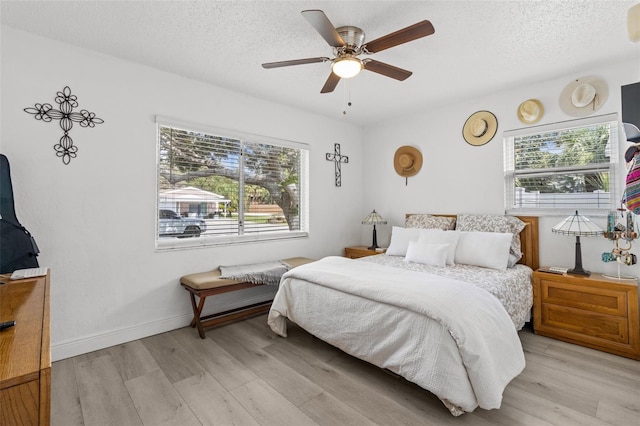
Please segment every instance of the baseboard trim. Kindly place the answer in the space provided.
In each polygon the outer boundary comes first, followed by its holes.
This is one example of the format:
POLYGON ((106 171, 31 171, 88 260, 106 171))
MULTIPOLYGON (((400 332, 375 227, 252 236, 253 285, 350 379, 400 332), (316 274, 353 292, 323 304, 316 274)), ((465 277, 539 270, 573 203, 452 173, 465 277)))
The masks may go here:
MULTIPOLYGON (((52 343, 51 350, 51 357, 53 362, 76 356, 158 334, 184 327, 189 325, 193 317, 193 313, 189 312, 136 325, 99 333, 65 341, 52 343)), ((210 307, 210 311, 205 309, 207 315, 266 301, 271 299, 265 299, 265 295, 261 294, 251 298, 244 299, 240 302, 221 304, 210 307)), ((198 338, 198 332, 194 328, 194 338, 198 338)))

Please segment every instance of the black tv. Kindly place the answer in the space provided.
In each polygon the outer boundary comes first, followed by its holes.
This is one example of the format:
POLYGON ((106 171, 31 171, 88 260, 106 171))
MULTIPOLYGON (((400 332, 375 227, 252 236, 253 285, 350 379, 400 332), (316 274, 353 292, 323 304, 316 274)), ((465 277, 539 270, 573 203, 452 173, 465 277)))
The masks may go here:
POLYGON ((627 140, 633 142, 640 142, 640 115, 640 82, 621 86, 622 117, 622 121, 624 125, 627 136, 627 140), (629 125, 636 127, 634 128, 627 125, 629 125))

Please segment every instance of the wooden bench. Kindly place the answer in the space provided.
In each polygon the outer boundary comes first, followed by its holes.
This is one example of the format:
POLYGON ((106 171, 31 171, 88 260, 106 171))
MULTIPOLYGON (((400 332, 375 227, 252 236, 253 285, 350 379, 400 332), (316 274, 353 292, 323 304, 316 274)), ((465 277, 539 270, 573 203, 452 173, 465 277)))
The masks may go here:
MULTIPOLYGON (((189 292, 194 316, 190 324, 191 327, 197 327, 199 335, 203 340, 205 337, 204 328, 218 325, 239 319, 265 312, 269 310, 272 302, 271 300, 250 305, 209 315, 201 316, 205 303, 207 297, 264 285, 229 279, 220 278, 220 270, 218 269, 213 271, 193 274, 183 276, 180 281, 181 285, 189 292), (196 297, 198 297, 198 303, 196 303, 196 297)), ((282 260, 293 268, 313 261, 314 260, 302 257, 296 257, 282 260)))

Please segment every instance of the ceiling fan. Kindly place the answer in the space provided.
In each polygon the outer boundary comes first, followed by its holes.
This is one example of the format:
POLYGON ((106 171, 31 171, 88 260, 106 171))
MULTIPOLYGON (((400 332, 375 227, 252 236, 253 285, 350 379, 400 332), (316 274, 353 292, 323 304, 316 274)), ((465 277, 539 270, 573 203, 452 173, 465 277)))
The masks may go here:
POLYGON ((319 57, 284 61, 265 63, 261 66, 266 69, 323 62, 332 62, 332 70, 320 93, 328 93, 333 91, 341 79, 354 77, 363 69, 402 81, 411 76, 412 72, 372 59, 361 59, 357 56, 363 54, 368 55, 433 34, 435 31, 433 25, 427 19, 364 44, 365 35, 364 31, 358 27, 350 26, 334 27, 322 10, 305 10, 301 12, 303 16, 332 48, 335 56, 333 59, 326 57, 319 57))

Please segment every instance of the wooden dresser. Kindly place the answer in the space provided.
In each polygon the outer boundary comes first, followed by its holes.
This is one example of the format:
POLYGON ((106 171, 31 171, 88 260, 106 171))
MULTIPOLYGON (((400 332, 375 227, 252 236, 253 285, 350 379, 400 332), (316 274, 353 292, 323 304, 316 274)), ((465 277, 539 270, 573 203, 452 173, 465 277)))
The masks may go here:
POLYGON ((7 275, 2 275, 0 281, 0 322, 15 320, 17 324, 0 332, 0 425, 50 425, 50 396, 51 374, 50 337, 50 284, 49 275, 36 278, 10 281, 7 275))
POLYGON ((588 277, 565 274, 558 274, 536 271, 534 275, 534 333, 628 357, 640 361, 640 326, 638 292, 638 284, 636 280, 620 280, 607 278, 601 274, 593 273, 588 277))

